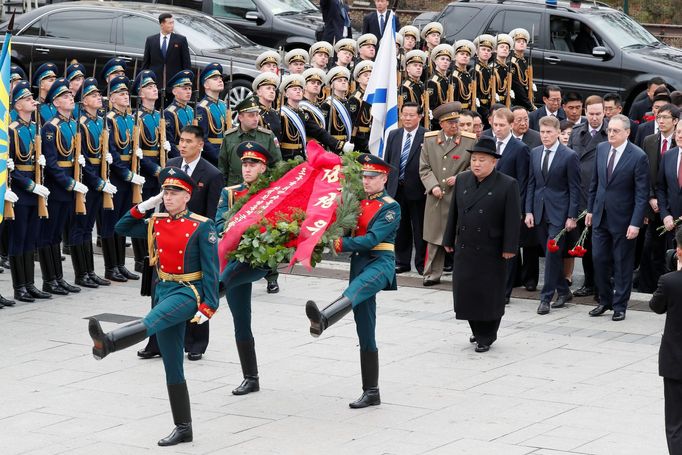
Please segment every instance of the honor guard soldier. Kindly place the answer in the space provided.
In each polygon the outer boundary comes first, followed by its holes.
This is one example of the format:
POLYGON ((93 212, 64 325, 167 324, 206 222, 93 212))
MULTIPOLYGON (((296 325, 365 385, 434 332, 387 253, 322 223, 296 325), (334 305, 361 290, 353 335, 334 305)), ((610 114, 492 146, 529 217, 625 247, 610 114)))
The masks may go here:
POLYGON ((372 106, 363 100, 364 95, 373 67, 373 61, 361 61, 356 66, 354 70, 354 78, 356 82, 356 90, 349 99, 348 103, 353 127, 352 132, 352 141, 356 146, 356 150, 363 153, 369 153, 369 136, 372 119, 370 111, 372 106))
POLYGON ((125 60, 118 58, 112 58, 106 62, 102 68, 99 79, 102 83, 107 84, 114 78, 118 76, 126 76, 127 64, 125 60))
POLYGON ((277 97, 277 91, 279 83, 279 77, 276 73, 266 72, 256 77, 252 85, 253 91, 257 96, 260 107, 260 117, 259 126, 272 131, 278 138, 281 134, 281 121, 279 113, 275 105, 277 97))
POLYGON ((305 150, 308 138, 313 138, 336 153, 353 151, 353 143, 340 141, 333 137, 314 120, 308 112, 300 108, 300 103, 303 97, 303 88, 306 80, 300 75, 288 75, 283 78, 280 88, 281 93, 286 96, 287 104, 280 110, 282 121, 282 136, 280 140, 280 146, 282 150, 282 158, 286 160, 299 156, 306 157, 305 150))
POLYGON ((257 57, 255 64, 257 70, 261 72, 267 72, 278 73, 281 62, 281 56, 275 51, 270 50, 262 53, 257 57))
MULTIPOLYGON (((21 80, 28 81, 25 73, 22 68, 16 65, 11 65, 10 74, 10 94, 14 89, 15 85, 21 80)), ((17 121, 17 111, 13 109, 10 113, 11 121, 17 121)))
MULTIPOLYGON (((81 169, 83 183, 89 188, 88 195, 85 201, 86 212, 82 214, 75 214, 71 223, 70 236, 71 255, 75 273, 75 283, 80 286, 91 288, 110 285, 110 281, 100 277, 94 272, 93 238, 92 234, 96 219, 103 207, 103 196, 106 192, 112 198, 118 189, 102 176, 102 166, 108 166, 107 160, 112 161, 111 154, 103 155, 102 133, 104 128, 104 119, 97 114, 102 108, 102 97, 98 87, 98 82, 93 78, 84 79, 82 87, 77 94, 77 103, 82 107, 78 125, 81 137, 81 153, 87 163, 81 169)), ((104 229, 109 229, 106 235, 110 237, 113 233, 111 223, 107 226, 101 222, 99 229, 101 235, 105 235, 104 229)))
POLYGON ((217 63, 211 63, 204 68, 200 75, 200 80, 205 92, 204 98, 200 101, 196 107, 196 117, 198 124, 203 130, 205 135, 202 156, 215 166, 218 166, 218 157, 220 148, 226 128, 227 114, 227 106, 225 102, 219 98, 224 88, 223 73, 223 69, 221 65, 217 63))
POLYGON ((310 332, 313 337, 319 337, 323 331, 343 318, 352 308, 359 340, 361 372, 363 393, 359 399, 349 404, 350 408, 362 408, 381 404, 378 384, 379 362, 375 335, 376 321, 376 294, 382 290, 397 290, 395 267, 395 239, 401 216, 400 206, 385 190, 388 174, 397 171, 379 157, 369 154, 361 154, 357 159, 362 165, 363 185, 367 197, 359 203, 361 207, 357 227, 350 236, 339 238, 334 242, 336 252, 352 252, 349 285, 340 297, 320 311, 314 301, 308 301, 306 305, 306 314, 310 321, 310 332))
MULTIPOLYGON (((251 327, 251 303, 252 283, 268 276, 272 271, 266 267, 253 267, 248 263, 231 259, 221 274, 220 278, 225 290, 226 299, 233 317, 234 331, 236 344, 244 379, 240 385, 231 392, 235 395, 242 395, 259 391, 259 381, 258 370, 254 339, 251 327)), ((225 217, 237 200, 247 196, 250 185, 256 181, 260 175, 266 172, 268 164, 272 164, 272 160, 266 148, 256 142, 247 141, 237 145, 236 154, 240 158, 243 178, 242 183, 222 189, 215 220, 218 235, 222 237, 227 221, 225 217)))
POLYGON ((399 90, 399 95, 402 103, 411 102, 416 103, 419 107, 419 112, 423 113, 425 110, 424 84, 421 80, 427 57, 425 52, 416 49, 408 52, 405 56, 405 67, 406 77, 399 90))
POLYGON ((284 60, 287 70, 289 74, 302 74, 305 69, 309 61, 309 56, 307 51, 303 49, 297 48, 289 51, 285 54, 284 60))
POLYGON ((347 98, 349 91, 350 72, 347 68, 341 67, 335 67, 328 72, 326 78, 326 82, 331 91, 331 96, 320 106, 325 115, 325 120, 327 124, 327 130, 332 137, 339 141, 351 141, 353 121, 349 108, 350 107, 347 98))
POLYGON ((360 36, 357 41, 358 55, 358 59, 356 64, 361 61, 368 60, 373 61, 375 57, 376 53, 377 41, 377 37, 371 33, 367 33, 360 36))
POLYGON ((443 32, 443 25, 437 22, 430 22, 421 30, 421 36, 423 45, 423 49, 427 54, 429 65, 425 74, 425 80, 430 79, 433 74, 435 74, 435 57, 432 56, 434 49, 440 45, 443 32))
POLYGON ((451 75, 453 87, 453 100, 460 102, 463 109, 472 109, 473 93, 474 86, 472 77, 468 67, 471 58, 475 53, 475 49, 473 43, 467 40, 458 40, 453 47, 455 55, 455 67, 451 75))
POLYGON ((419 29, 416 27, 411 25, 407 25, 402 27, 398 33, 403 37, 403 42, 402 47, 405 54, 413 50, 418 49, 418 45, 420 36, 419 29))
POLYGON ((47 63, 41 64, 34 73, 32 83, 38 90, 38 100, 39 105, 38 112, 41 125, 42 125, 51 120, 57 113, 55 107, 50 105, 50 103, 46 101, 47 94, 53 84, 57 78, 57 67, 52 63, 47 63))
POLYGON ((63 277, 60 244, 63 232, 74 211, 74 195, 78 193, 85 195, 88 191, 88 186, 74 179, 74 168, 76 164, 82 167, 85 163, 85 158, 81 155, 80 160, 76 161, 78 124, 72 116, 74 105, 74 98, 68 87, 68 82, 63 78, 58 78, 52 85, 45 99, 45 103, 52 103, 58 114, 43 126, 41 134, 43 152, 46 162, 45 171, 45 184, 50 192, 48 210, 49 218, 44 220, 39 241, 39 255, 43 278, 43 291, 62 295, 81 291, 78 287, 68 284, 63 277))
POLYGON ((125 267, 125 238, 114 233, 113 227, 116 223, 132 206, 132 185, 144 186, 145 178, 138 172, 132 172, 132 160, 135 155, 132 147, 135 118, 129 113, 130 105, 129 86, 130 82, 126 76, 115 76, 110 80, 108 89, 111 108, 106 117, 107 127, 109 131, 109 152, 112 156, 112 162, 110 166, 110 181, 117 189, 113 203, 115 209, 102 212, 102 225, 108 224, 103 230, 101 239, 105 262, 105 278, 112 281, 124 282, 129 279, 136 280, 140 278, 125 267), (107 262, 107 258, 115 258, 115 262, 107 262))
POLYGON ((326 79, 326 74, 323 70, 316 68, 309 68, 301 75, 305 78, 304 96, 303 100, 299 103, 299 107, 309 113, 312 119, 322 128, 326 129, 326 122, 323 111, 320 108, 320 104, 325 98, 320 101, 320 97, 324 95, 322 89, 326 79))
POLYGON ((214 314, 219 305, 218 288, 218 262, 217 237, 212 220, 188 211, 186 207, 194 187, 191 177, 178 168, 166 167, 160 176, 164 192, 133 207, 115 226, 120 236, 146 239, 149 247, 150 265, 154 266, 159 279, 154 292, 154 305, 150 312, 142 319, 105 333, 95 318, 89 319, 89 333, 93 341, 93 356, 100 360, 111 353, 133 346, 151 335, 156 334, 164 365, 168 394, 175 427, 169 436, 158 441, 159 446, 169 446, 193 440, 190 400, 183 369, 183 342, 187 320, 198 323, 204 322, 214 314), (163 202, 166 212, 155 213, 146 219, 146 212, 159 206, 163 202))
MULTIPOLYGON (((426 86, 429 99, 429 107, 430 111, 434 110, 439 106, 452 100, 453 93, 450 87, 450 81, 447 73, 451 62, 454 57, 453 52, 453 47, 448 44, 442 44, 437 46, 432 50, 430 55, 434 70, 433 74, 428 81, 426 86)), ((431 117, 431 112, 425 112, 425 115, 431 117)), ((432 125, 432 129, 438 129, 438 125, 432 125)))
MULTIPOLYGON (((17 81, 11 95, 13 109, 16 113, 16 120, 9 124, 9 151, 8 170, 10 170, 11 190, 17 198, 14 202, 14 220, 6 220, 8 233, 8 252, 15 299, 24 302, 32 302, 36 299, 49 299, 51 295, 38 289, 34 281, 34 251, 40 235, 38 201, 46 212, 46 199, 51 192, 36 179, 36 168, 45 167, 45 156, 36 157, 36 124, 32 118, 37 106, 27 81, 17 81)), ((0 296, 0 306, 10 306, 15 303, 0 296)))
MULTIPOLYGON (((65 77, 69 85, 69 89, 76 98, 80 90, 85 78, 85 68, 82 64, 78 63, 73 63, 66 68, 65 77)), ((74 109, 73 116, 76 120, 80 118, 80 109, 77 103, 74 109)))
POLYGON ((513 42, 510 36, 506 34, 499 34, 496 38, 496 58, 493 64, 493 90, 495 97, 493 104, 498 103, 504 104, 508 107, 510 106, 514 97, 514 93, 512 89, 511 78, 507 61, 513 42))
POLYGON ((530 38, 528 31, 522 28, 516 28, 509 33, 513 42, 513 53, 511 59, 510 69, 512 74, 512 86, 515 96, 515 104, 521 106, 529 111, 535 110, 536 108, 533 102, 533 93, 536 89, 533 81, 532 68, 525 56, 525 52, 527 48, 530 38))
POLYGON ((477 59, 473 71, 473 75, 475 86, 474 98, 475 102, 475 109, 481 116, 483 120, 488 118, 490 106, 494 103, 492 93, 492 68, 491 63, 492 53, 496 46, 496 40, 494 36, 488 34, 484 34, 477 37, 473 43, 477 50, 477 59))
POLYGON ((319 41, 310 46, 309 52, 311 67, 322 70, 326 72, 328 68, 330 60, 334 54, 334 48, 328 41, 319 41))
POLYGON ((194 119, 194 111, 189 104, 192 96, 192 92, 194 81, 194 72, 187 70, 182 70, 171 78, 168 83, 173 95, 173 102, 164 110, 164 117, 166 121, 166 139, 170 143, 171 149, 169 153, 169 159, 180 156, 178 145, 180 138, 180 132, 186 125, 191 125, 194 119))
POLYGON ((343 66, 352 71, 352 69, 357 52, 357 45, 356 41, 350 38, 345 38, 336 42, 334 49, 336 57, 336 60, 333 66, 343 66))
POLYGON ((242 182, 242 164, 236 151, 239 144, 246 141, 259 143, 268 150, 269 154, 272 158, 272 163, 280 161, 282 157, 277 139, 271 130, 259 126, 260 120, 260 106, 254 97, 250 96, 236 106, 238 125, 226 131, 220 150, 218 169, 222 172, 225 178, 226 185, 231 186, 242 182))

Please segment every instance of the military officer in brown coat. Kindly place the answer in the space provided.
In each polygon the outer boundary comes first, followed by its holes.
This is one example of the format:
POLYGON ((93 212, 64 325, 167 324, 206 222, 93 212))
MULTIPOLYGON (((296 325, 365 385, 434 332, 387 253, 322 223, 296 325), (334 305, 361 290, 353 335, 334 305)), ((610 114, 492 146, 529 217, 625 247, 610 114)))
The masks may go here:
POLYGON ((473 334, 469 342, 477 343, 476 352, 486 352, 497 338, 497 331, 505 310, 506 260, 514 257, 518 249, 520 228, 520 199, 517 180, 496 170, 495 166, 501 155, 497 153, 495 140, 484 135, 469 151, 471 155, 471 170, 458 175, 454 185, 447 226, 443 238, 443 244, 447 252, 454 252, 453 277, 453 293, 456 318, 468 320, 473 334))
POLYGON ((459 131, 458 121, 462 105, 458 102, 450 102, 440 106, 433 111, 434 118, 439 120, 441 131, 433 131, 425 134, 420 160, 419 172, 427 195, 424 219, 424 240, 428 243, 426 263, 424 270, 424 286, 431 286, 439 283, 443 270, 445 252, 442 246, 443 234, 445 230, 455 176, 469 167, 470 153, 466 150, 472 148, 475 143, 476 137, 474 133, 459 131))

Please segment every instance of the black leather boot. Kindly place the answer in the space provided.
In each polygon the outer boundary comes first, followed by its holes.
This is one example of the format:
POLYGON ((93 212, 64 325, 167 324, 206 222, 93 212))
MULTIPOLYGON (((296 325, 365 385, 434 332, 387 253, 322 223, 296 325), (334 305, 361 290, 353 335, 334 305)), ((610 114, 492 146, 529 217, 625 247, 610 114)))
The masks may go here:
POLYGON ((9 256, 10 268, 14 291, 14 299, 23 302, 34 302, 35 300, 30 294, 26 288, 26 283, 24 273, 23 256, 19 255, 20 256, 9 256))
POLYGON ((352 303, 346 296, 342 296, 320 311, 314 301, 308 301, 306 305, 306 314, 311 323, 310 332, 313 337, 319 337, 323 331, 344 317, 352 308, 352 303))
POLYGON ((173 430, 170 435, 158 441, 158 446, 171 446, 186 442, 192 442, 193 438, 191 419, 191 412, 189 396, 186 383, 179 384, 167 384, 169 398, 174 422, 176 426, 173 430))
POLYGON ((78 287, 70 284, 65 281, 63 277, 63 270, 61 260, 60 252, 60 248, 59 244, 51 245, 52 251, 52 256, 54 263, 55 277, 57 282, 59 286, 65 290, 70 293, 78 293, 81 289, 78 287))
POLYGON ((100 286, 108 286, 112 283, 108 280, 100 277, 94 272, 94 259, 93 246, 91 240, 89 240, 82 245, 84 254, 85 264, 85 268, 88 275, 91 280, 95 283, 100 286))
POLYGON ((34 263, 34 252, 28 252, 23 254, 24 275, 24 279, 27 290, 32 297, 36 299, 51 299, 51 294, 47 292, 43 292, 35 286, 34 276, 35 272, 34 263))
POLYGON ((75 274, 75 281, 76 285, 88 288, 97 288, 100 286, 92 281, 87 273, 85 259, 83 244, 71 245, 71 256, 75 274))
POLYGON ((256 355, 255 350, 255 344, 253 338, 252 340, 237 342, 236 344, 244 378, 243 382, 231 392, 235 395, 242 395, 259 391, 259 380, 256 355))
MULTIPOLYGON (((59 295, 68 295, 68 292, 59 285, 56 280, 55 267, 55 259, 52 256, 52 246, 45 246, 38 249, 39 258, 43 281, 43 285, 42 290, 47 293, 59 295)), ((58 255, 56 261, 60 261, 60 255, 58 255)))
POLYGON ((134 268, 135 272, 142 273, 144 269, 144 260, 147 255, 147 244, 146 239, 135 238, 131 238, 131 240, 134 256, 134 268))
POLYGON ((141 319, 107 333, 104 333, 98 320, 91 317, 89 320, 89 332, 94 344, 92 352, 95 359, 100 360, 113 352, 121 350, 134 345, 144 340, 147 336, 147 330, 141 319))
POLYGON ((120 237, 115 235, 117 251, 117 262, 119 273, 125 277, 130 280, 139 280, 140 276, 128 270, 125 266, 126 237, 120 237))
POLYGON ((359 399, 349 404, 349 407, 355 409, 378 405, 381 403, 378 385, 379 364, 378 359, 378 352, 366 352, 360 351, 361 367, 361 372, 363 387, 363 393, 359 399))
POLYGON ((117 249, 115 237, 111 237, 109 238, 101 238, 101 244, 105 267, 105 278, 108 280, 118 282, 128 282, 127 278, 121 274, 118 268, 117 249))

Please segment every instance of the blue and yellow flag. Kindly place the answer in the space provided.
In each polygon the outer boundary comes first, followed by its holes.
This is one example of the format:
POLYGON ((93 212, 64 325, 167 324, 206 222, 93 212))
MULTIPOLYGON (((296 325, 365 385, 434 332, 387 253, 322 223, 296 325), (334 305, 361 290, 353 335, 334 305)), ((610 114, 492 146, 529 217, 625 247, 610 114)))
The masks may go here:
POLYGON ((4 198, 7 187, 8 176, 7 161, 9 154, 9 138, 8 129, 10 121, 10 101, 9 92, 10 88, 11 46, 11 40, 14 17, 13 15, 4 40, 0 54, 0 224, 4 219, 4 198))

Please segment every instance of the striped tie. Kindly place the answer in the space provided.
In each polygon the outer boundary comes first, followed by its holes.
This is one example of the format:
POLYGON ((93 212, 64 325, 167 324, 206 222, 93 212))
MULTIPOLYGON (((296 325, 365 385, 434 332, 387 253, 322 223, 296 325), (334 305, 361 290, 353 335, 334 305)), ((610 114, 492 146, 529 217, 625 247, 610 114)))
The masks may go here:
POLYGON ((411 146, 411 133, 408 133, 401 153, 400 164, 400 169, 399 180, 404 180, 405 176, 406 164, 408 159, 411 146))

